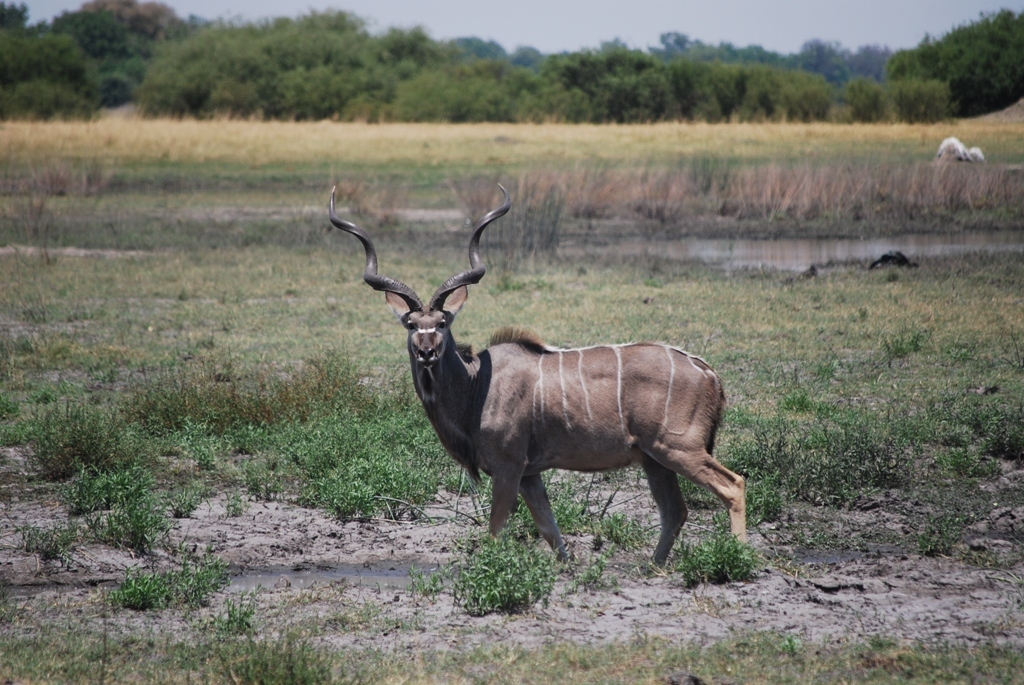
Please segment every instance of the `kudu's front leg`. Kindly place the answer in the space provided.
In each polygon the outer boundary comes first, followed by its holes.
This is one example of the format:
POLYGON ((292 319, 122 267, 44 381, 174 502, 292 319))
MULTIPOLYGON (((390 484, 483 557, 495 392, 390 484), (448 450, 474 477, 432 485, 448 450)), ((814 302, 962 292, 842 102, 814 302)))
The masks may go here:
POLYGON ((541 535, 556 553, 559 561, 568 561, 568 555, 554 516, 550 504, 542 479, 539 473, 521 478, 519 491, 528 507, 541 535))
POLYGON ((524 468, 514 467, 495 468, 491 474, 492 482, 492 497, 489 524, 489 532, 491 536, 495 537, 500 533, 516 506, 518 498, 520 484, 524 468))

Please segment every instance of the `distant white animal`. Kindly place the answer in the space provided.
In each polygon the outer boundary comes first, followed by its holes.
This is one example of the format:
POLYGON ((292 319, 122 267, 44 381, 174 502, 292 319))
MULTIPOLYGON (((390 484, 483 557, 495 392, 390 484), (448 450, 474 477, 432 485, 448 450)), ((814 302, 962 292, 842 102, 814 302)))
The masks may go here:
POLYGON ((948 137, 941 142, 935 160, 947 161, 985 162, 985 158, 980 148, 976 147, 968 149, 960 140, 955 137, 948 137))

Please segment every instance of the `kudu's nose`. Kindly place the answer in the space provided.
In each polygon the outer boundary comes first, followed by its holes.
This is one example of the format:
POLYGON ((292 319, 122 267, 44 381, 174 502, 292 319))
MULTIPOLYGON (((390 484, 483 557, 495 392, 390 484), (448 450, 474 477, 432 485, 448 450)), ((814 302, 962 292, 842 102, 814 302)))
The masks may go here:
POLYGON ((417 349, 417 357, 422 362, 431 362, 436 360, 436 348, 432 347, 421 347, 417 349))

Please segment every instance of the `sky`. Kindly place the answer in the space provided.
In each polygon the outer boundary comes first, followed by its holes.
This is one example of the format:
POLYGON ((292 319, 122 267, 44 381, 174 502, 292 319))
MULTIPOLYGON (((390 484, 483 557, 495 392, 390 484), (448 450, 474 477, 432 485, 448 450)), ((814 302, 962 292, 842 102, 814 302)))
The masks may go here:
MULTIPOLYGON (((478 0, 308 0, 305 6, 273 0, 161 0, 183 17, 193 14, 206 19, 254 19, 300 15, 312 10, 344 10, 365 19, 373 33, 396 27, 423 26, 432 37, 439 40, 471 36, 496 41, 509 51, 524 44, 548 53, 599 47, 602 42, 617 39, 636 49, 659 45, 659 35, 672 30, 712 45, 727 41, 739 47, 754 44, 783 53, 797 52, 806 40, 815 39, 838 42, 851 49, 871 43, 898 49, 916 46, 925 35, 940 36, 956 26, 978 19, 979 14, 1007 8, 1019 13, 1024 9, 1024 2, 1000 0, 780 0, 592 0, 585 2, 566 0, 516 0, 512 2, 482 2, 478 0)), ((80 7, 84 0, 12 0, 28 4, 32 23, 80 7)))

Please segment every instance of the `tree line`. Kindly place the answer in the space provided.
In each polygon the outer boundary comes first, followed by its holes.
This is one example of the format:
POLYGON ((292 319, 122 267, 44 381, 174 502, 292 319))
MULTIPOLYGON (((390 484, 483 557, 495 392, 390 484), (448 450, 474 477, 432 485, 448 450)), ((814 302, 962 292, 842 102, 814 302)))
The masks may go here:
POLYGON ((917 49, 895 53, 875 45, 849 51, 837 44, 809 40, 797 54, 785 55, 754 46, 708 45, 679 33, 663 33, 660 46, 641 52, 614 40, 595 49, 547 56, 527 46, 508 54, 498 43, 471 38, 435 42, 420 28, 370 34, 360 19, 340 11, 247 23, 183 20, 164 4, 131 0, 91 0, 75 12, 66 12, 50 22, 28 26, 26 6, 0 3, 0 118, 88 117, 100 106, 111 107, 131 101, 146 115, 199 117, 227 116, 301 120, 570 122, 621 123, 681 120, 722 121, 929 121, 990 111, 1023 96, 1024 13, 1001 12, 955 29, 941 39, 926 38, 917 49))

